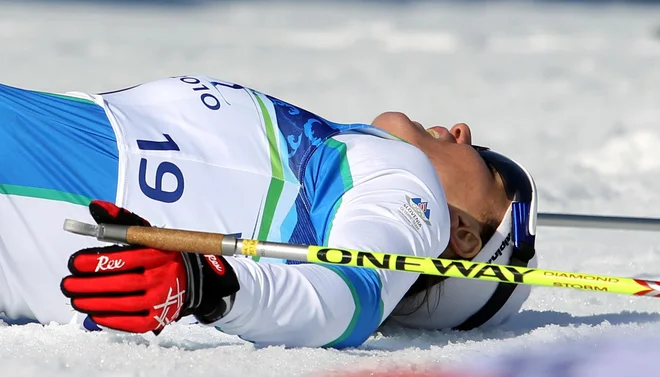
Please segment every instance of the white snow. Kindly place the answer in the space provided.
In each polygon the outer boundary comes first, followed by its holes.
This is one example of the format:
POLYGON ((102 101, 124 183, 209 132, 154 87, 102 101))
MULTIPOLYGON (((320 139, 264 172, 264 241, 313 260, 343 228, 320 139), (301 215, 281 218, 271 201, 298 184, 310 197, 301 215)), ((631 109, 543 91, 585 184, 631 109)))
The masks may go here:
POLYGON ((643 129, 629 133, 619 133, 611 136, 605 143, 594 150, 589 150, 584 152, 580 155, 579 160, 583 165, 594 170, 600 174, 609 176, 624 175, 639 175, 647 173, 651 173, 655 170, 660 169, 660 133, 654 132, 653 129, 643 129))
MULTIPOLYGON (((169 75, 202 74, 244 83, 307 108, 335 121, 367 122, 384 110, 404 111, 426 125, 466 122, 472 126, 476 143, 499 149, 527 166, 537 180, 541 211, 660 217, 660 34, 660 8, 647 6, 548 4, 480 2, 470 5, 421 3, 391 4, 340 2, 220 2, 200 7, 149 7, 18 1, 0 3, 0 82, 31 89, 105 91, 169 75)), ((532 349, 563 340, 599 343, 601 336, 660 336, 660 302, 654 299, 536 287, 520 316, 499 330, 467 333, 412 331, 386 327, 357 349, 344 350, 261 348, 210 328, 175 325, 157 337, 106 333, 85 333, 67 325, 0 325, 0 376, 329 376, 357 370, 440 368, 520 349, 532 349)), ((637 232, 539 228, 537 246, 542 268, 644 278, 660 278, 660 234, 637 232)))

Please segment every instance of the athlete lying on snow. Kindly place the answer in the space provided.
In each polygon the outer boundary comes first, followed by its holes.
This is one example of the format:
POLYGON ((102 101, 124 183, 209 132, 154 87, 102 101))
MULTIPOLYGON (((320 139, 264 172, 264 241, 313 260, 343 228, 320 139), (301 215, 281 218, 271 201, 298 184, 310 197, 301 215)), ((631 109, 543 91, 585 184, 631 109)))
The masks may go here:
POLYGON ((361 345, 385 319, 407 326, 429 329, 470 329, 484 325, 498 325, 517 312, 530 293, 527 286, 451 278, 445 279, 412 273, 239 257, 212 257, 106 244, 62 231, 63 219, 91 220, 124 224, 149 224, 139 214, 156 226, 235 234, 245 238, 434 257, 535 266, 534 239, 536 204, 533 180, 520 165, 488 149, 472 146, 471 130, 464 124, 426 129, 401 113, 389 112, 377 116, 371 125, 334 123, 300 108, 254 90, 207 77, 187 76, 164 79, 101 95, 79 93, 51 94, 0 86, 0 286, 0 310, 8 318, 30 318, 42 322, 81 323, 88 329, 104 327, 133 332, 159 331, 166 325, 187 316, 259 344, 343 347, 361 345))

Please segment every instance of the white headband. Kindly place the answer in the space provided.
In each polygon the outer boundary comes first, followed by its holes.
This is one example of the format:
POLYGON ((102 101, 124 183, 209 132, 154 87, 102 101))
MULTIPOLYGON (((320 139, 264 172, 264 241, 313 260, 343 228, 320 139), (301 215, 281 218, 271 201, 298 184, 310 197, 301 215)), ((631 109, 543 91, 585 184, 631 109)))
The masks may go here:
MULTIPOLYGON (((391 319, 401 325, 434 330, 452 328, 461 324, 485 305, 497 287, 498 283, 471 279, 455 278, 449 278, 430 289, 428 305, 424 304, 412 314, 400 315, 392 314, 391 319)), ((476 262, 483 262, 499 264, 509 264, 513 249, 513 241, 511 236, 512 224, 512 207, 509 206, 495 233, 481 250, 472 260, 476 262)), ((529 286, 519 286, 499 312, 485 324, 495 324, 500 323, 519 310, 522 304, 528 296, 531 290, 529 286)), ((409 313, 410 309, 418 307, 426 292, 421 292, 411 299, 403 300, 394 312, 409 313)), ((529 263, 530 267, 536 264, 536 256, 529 263)))

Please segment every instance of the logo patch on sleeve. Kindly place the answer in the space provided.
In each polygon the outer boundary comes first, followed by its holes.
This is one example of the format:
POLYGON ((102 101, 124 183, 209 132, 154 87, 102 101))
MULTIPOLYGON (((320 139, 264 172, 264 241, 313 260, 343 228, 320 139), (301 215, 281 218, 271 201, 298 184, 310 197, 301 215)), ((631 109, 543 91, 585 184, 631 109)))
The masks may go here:
POLYGON ((430 216, 431 212, 428 208, 428 202, 420 198, 412 198, 406 195, 406 202, 400 207, 398 211, 411 226, 417 230, 419 230, 424 222, 430 226, 430 216))

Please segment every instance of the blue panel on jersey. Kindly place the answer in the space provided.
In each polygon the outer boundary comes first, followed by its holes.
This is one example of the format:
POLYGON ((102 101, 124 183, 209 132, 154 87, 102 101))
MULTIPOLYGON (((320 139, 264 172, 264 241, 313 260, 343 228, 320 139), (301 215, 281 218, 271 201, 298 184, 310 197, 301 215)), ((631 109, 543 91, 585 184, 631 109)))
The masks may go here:
MULTIPOLYGON (((283 241, 295 244, 317 245, 322 244, 330 211, 327 207, 332 206, 341 193, 341 175, 339 174, 340 154, 324 143, 333 136, 349 130, 371 128, 371 126, 362 124, 340 124, 328 121, 310 112, 270 96, 264 94, 273 104, 279 130, 287 145, 288 166, 300 182, 309 180, 305 177, 309 170, 310 158, 316 160, 310 164, 317 167, 312 174, 321 174, 330 172, 332 168, 337 168, 337 174, 328 174, 331 181, 339 177, 339 182, 326 183, 320 189, 314 186, 315 182, 310 185, 306 183, 306 187, 314 192, 308 192, 303 188, 297 198, 294 207, 288 215, 281 235, 290 235, 289 238, 282 238, 283 241), (329 190, 335 195, 335 200, 329 197, 324 199, 322 203, 317 201, 329 190), (328 152, 315 153, 318 147, 328 152), (323 168, 317 168, 323 161, 323 168), (319 153, 324 156, 318 158, 319 153), (296 219, 295 223, 290 220, 296 219)), ((315 176, 314 181, 319 178, 315 176)))
POLYGON ((273 104, 279 129, 282 135, 287 142, 288 150, 289 166, 299 180, 305 168, 305 164, 316 148, 329 138, 335 135, 348 130, 368 128, 373 128, 372 126, 361 124, 342 124, 331 122, 323 118, 303 109, 273 97, 264 94, 273 104))
POLYGON ((298 218, 296 206, 294 205, 289 211, 284 219, 280 228, 280 240, 283 242, 288 242, 291 238, 294 229, 298 221, 298 218))
MULTIPOLYGON (((352 187, 352 179, 346 158, 346 144, 328 138, 323 144, 319 146, 306 165, 306 170, 303 177, 304 185, 295 201, 296 222, 288 242, 293 244, 314 245, 326 245, 328 232, 331 228, 335 213, 341 201, 342 195, 352 187)), ((284 225, 291 226, 286 221, 284 225)))
POLYGON ((310 159, 307 165, 304 177, 304 185, 308 188, 307 194, 310 205, 310 219, 316 231, 318 245, 326 245, 329 231, 336 211, 344 193, 352 188, 352 178, 347 160, 345 144, 329 138, 321 145, 310 159))
POLYGON ((318 245, 317 240, 318 239, 316 229, 315 229, 309 214, 308 209, 310 205, 307 199, 305 188, 301 190, 294 204, 297 216, 297 221, 289 239, 288 243, 304 245, 318 245))
POLYGON ((334 341, 325 345, 324 347, 342 348, 359 346, 377 329, 381 322, 383 314, 383 310, 381 294, 382 284, 378 274, 374 270, 344 266, 336 266, 324 265, 328 268, 334 271, 344 280, 351 290, 355 304, 355 311, 352 319, 348 327, 340 337, 334 341))
POLYGON ((58 95, 31 91, 0 85, 0 193, 42 197, 58 200, 67 200, 65 195, 112 201, 116 199, 118 168, 118 152, 115 135, 103 108, 90 101, 58 95))

